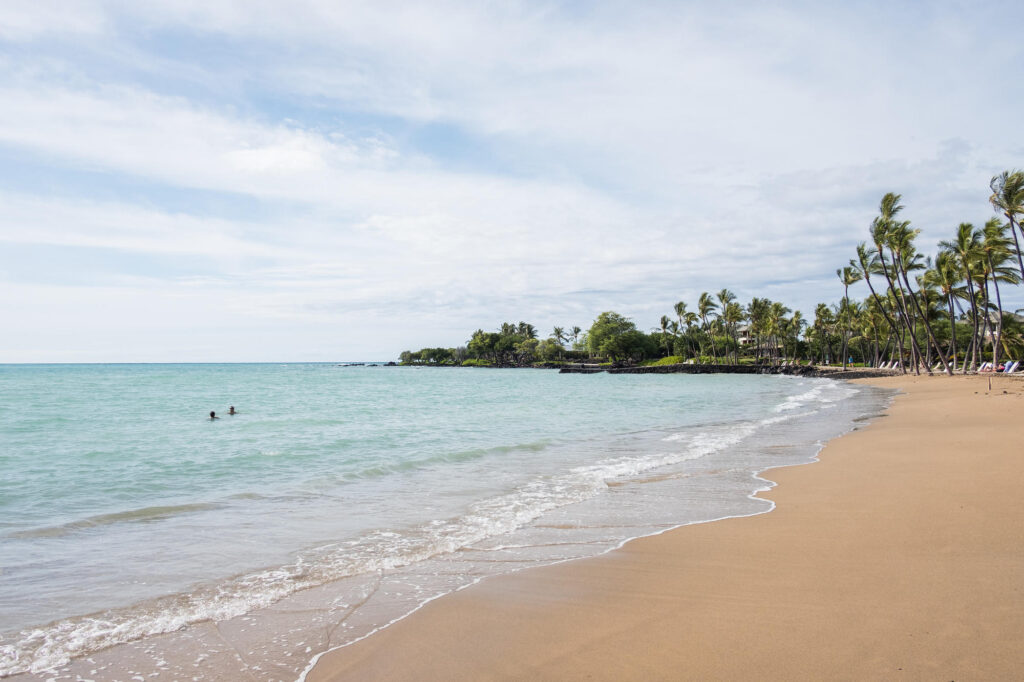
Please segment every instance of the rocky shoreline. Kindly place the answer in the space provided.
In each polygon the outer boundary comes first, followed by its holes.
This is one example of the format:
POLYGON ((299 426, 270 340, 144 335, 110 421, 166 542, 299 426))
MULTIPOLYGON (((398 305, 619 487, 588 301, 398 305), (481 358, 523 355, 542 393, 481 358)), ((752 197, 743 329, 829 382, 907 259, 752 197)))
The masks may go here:
POLYGON ((850 368, 844 371, 840 368, 796 365, 792 366, 714 364, 682 364, 647 366, 601 367, 582 364, 578 366, 565 366, 559 369, 560 373, 588 374, 606 372, 613 374, 668 374, 673 373, 696 374, 775 374, 840 379, 852 379, 894 376, 900 374, 900 370, 889 370, 874 368, 850 368))

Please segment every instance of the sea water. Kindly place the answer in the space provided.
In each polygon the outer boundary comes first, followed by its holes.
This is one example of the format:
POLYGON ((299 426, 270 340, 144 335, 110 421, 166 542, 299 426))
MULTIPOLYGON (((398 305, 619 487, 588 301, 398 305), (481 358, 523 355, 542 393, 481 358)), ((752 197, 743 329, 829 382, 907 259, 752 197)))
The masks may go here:
POLYGON ((552 371, 291 364, 0 366, 0 676, 33 671, 48 679, 218 679, 244 669, 252 679, 296 679, 316 654, 369 635, 432 599, 492 575, 599 554, 634 538, 691 523, 768 511, 772 503, 752 495, 770 484, 756 474, 769 468, 812 461, 823 443, 883 409, 887 392, 824 379, 742 375, 562 375, 552 371))

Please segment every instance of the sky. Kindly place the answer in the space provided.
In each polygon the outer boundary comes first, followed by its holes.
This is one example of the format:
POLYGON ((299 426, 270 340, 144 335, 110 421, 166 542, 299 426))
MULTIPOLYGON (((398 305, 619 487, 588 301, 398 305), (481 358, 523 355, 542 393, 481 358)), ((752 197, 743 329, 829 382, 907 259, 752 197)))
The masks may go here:
MULTIPOLYGON (((1023 167, 1024 44, 1004 28, 1024 25, 1024 5, 1017 2, 386 2, 215 0, 90 1, 4 0, 0 13, 0 362, 390 361, 403 349, 464 345, 473 331, 523 319, 547 335, 554 326, 587 328, 600 311, 615 310, 649 330, 681 299, 693 308, 701 292, 730 288, 741 302, 766 296, 813 317, 814 306, 843 296, 836 269, 848 264, 886 192, 897 192, 927 254, 962 221, 980 225, 993 216, 988 180, 1003 170, 1023 167)), ((1024 307, 1022 291, 1012 291, 1006 307, 1024 307)))

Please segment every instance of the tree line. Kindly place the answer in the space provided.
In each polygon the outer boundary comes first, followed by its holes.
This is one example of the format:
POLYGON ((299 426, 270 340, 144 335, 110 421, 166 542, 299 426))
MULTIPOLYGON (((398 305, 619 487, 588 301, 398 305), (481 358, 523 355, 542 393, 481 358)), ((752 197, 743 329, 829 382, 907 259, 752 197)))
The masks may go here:
POLYGON ((904 219, 900 194, 886 193, 868 227, 868 239, 856 246, 848 265, 836 270, 843 296, 836 304, 818 303, 813 322, 780 302, 755 297, 743 305, 729 289, 701 293, 693 307, 681 300, 648 333, 638 329, 633 321, 611 310, 600 314, 585 331, 580 326, 556 327, 543 340, 534 325, 524 322, 503 324, 495 331, 475 330, 465 347, 405 351, 399 356, 402 364, 518 366, 588 361, 617 362, 781 363, 804 362, 874 366, 898 364, 902 371, 976 371, 984 361, 999 367, 1001 360, 1024 358, 1024 319, 1003 308, 1003 291, 1024 281, 1024 255, 1020 249, 1024 233, 1024 171, 1007 171, 991 178, 989 200, 997 215, 978 227, 968 222, 959 223, 933 256, 919 252, 916 242, 920 232, 904 219), (868 287, 868 296, 861 300, 850 298, 850 288, 862 282, 868 287))

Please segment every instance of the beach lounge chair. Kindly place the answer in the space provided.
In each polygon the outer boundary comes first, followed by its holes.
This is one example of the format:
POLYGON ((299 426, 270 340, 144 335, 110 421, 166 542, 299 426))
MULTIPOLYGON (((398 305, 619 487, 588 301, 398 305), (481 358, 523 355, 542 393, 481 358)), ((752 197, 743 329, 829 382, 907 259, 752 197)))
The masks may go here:
POLYGON ((1017 368, 1020 363, 1019 361, 1013 361, 1006 364, 1004 369, 1004 373, 1013 373, 1017 368))

